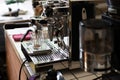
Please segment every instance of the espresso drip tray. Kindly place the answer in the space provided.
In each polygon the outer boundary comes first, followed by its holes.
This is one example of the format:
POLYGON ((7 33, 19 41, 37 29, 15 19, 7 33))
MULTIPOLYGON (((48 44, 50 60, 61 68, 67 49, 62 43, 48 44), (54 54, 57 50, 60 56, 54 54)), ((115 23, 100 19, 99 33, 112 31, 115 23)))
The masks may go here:
POLYGON ((61 61, 65 61, 68 60, 69 56, 69 54, 67 50, 65 48, 64 50, 59 47, 58 49, 57 45, 50 41, 45 41, 45 47, 47 45, 46 49, 42 50, 38 49, 39 50, 35 50, 30 47, 32 43, 30 42, 23 42, 21 46, 22 46, 22 50, 24 54, 28 60, 28 61, 32 61, 34 64, 38 65, 39 63, 39 65, 43 64, 47 64, 61 61), (32 53, 33 52, 35 53, 32 53))
POLYGON ((46 43, 42 43, 42 45, 38 47, 33 47, 33 45, 31 41, 24 41, 26 42, 22 42, 22 45, 25 49, 28 55, 33 56, 41 55, 45 55, 51 53, 51 49, 46 43))

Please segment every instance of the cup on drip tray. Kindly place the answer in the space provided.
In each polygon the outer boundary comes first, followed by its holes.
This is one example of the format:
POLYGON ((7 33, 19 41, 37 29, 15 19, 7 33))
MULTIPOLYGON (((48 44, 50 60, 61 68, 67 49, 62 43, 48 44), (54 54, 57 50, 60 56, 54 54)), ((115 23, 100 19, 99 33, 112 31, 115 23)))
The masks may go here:
POLYGON ((41 47, 42 44, 44 40, 42 32, 42 30, 36 30, 36 31, 32 33, 32 40, 34 49, 41 47))

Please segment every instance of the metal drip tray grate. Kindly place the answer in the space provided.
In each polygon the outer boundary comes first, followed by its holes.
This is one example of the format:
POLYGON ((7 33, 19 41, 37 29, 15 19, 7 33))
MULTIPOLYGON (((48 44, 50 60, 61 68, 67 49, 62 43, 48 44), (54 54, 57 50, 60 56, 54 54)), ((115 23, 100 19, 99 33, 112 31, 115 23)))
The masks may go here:
POLYGON ((27 57, 28 58, 31 60, 32 60, 32 62, 36 65, 41 65, 46 64, 53 63, 61 61, 65 61, 68 60, 69 56, 69 54, 67 50, 65 48, 64 50, 59 47, 59 48, 56 46, 57 45, 49 41, 46 41, 46 44, 50 47, 51 51, 49 54, 39 55, 32 56, 28 54, 27 49, 26 51, 26 46, 25 48, 23 44, 22 46, 22 50, 23 52, 27 57))

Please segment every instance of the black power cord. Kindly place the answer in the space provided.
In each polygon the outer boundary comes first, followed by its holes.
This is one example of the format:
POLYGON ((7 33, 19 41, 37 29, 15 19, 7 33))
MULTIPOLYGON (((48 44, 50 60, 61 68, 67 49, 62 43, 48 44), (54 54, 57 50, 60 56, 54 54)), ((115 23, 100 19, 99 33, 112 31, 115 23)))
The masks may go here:
POLYGON ((25 60, 21 65, 19 72, 19 80, 21 80, 21 72, 24 65, 27 60, 25 60))
MULTIPOLYGON (((70 69, 67 70, 73 75, 76 80, 79 80, 75 75, 70 69)), ((61 62, 61 63, 66 69, 66 66, 61 62)))

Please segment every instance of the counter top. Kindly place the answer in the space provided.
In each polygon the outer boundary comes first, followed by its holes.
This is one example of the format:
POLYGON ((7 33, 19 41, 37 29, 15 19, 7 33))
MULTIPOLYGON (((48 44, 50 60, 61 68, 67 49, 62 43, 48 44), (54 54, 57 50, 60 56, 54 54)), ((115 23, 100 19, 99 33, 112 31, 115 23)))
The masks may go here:
MULTIPOLYGON (((18 29, 20 28, 17 28, 13 29, 5 30, 6 35, 8 35, 8 36, 15 51, 17 56, 19 59, 22 65, 22 61, 23 63, 26 59, 26 58, 21 50, 21 42, 18 42, 14 41, 14 39, 12 37, 13 34, 22 34, 20 33, 24 34, 28 29, 29 28, 24 28, 18 29)), ((29 64, 29 63, 26 62, 25 65, 27 70, 26 71, 28 72, 26 72, 28 76, 31 76, 35 74, 35 73, 31 68, 29 64)))

